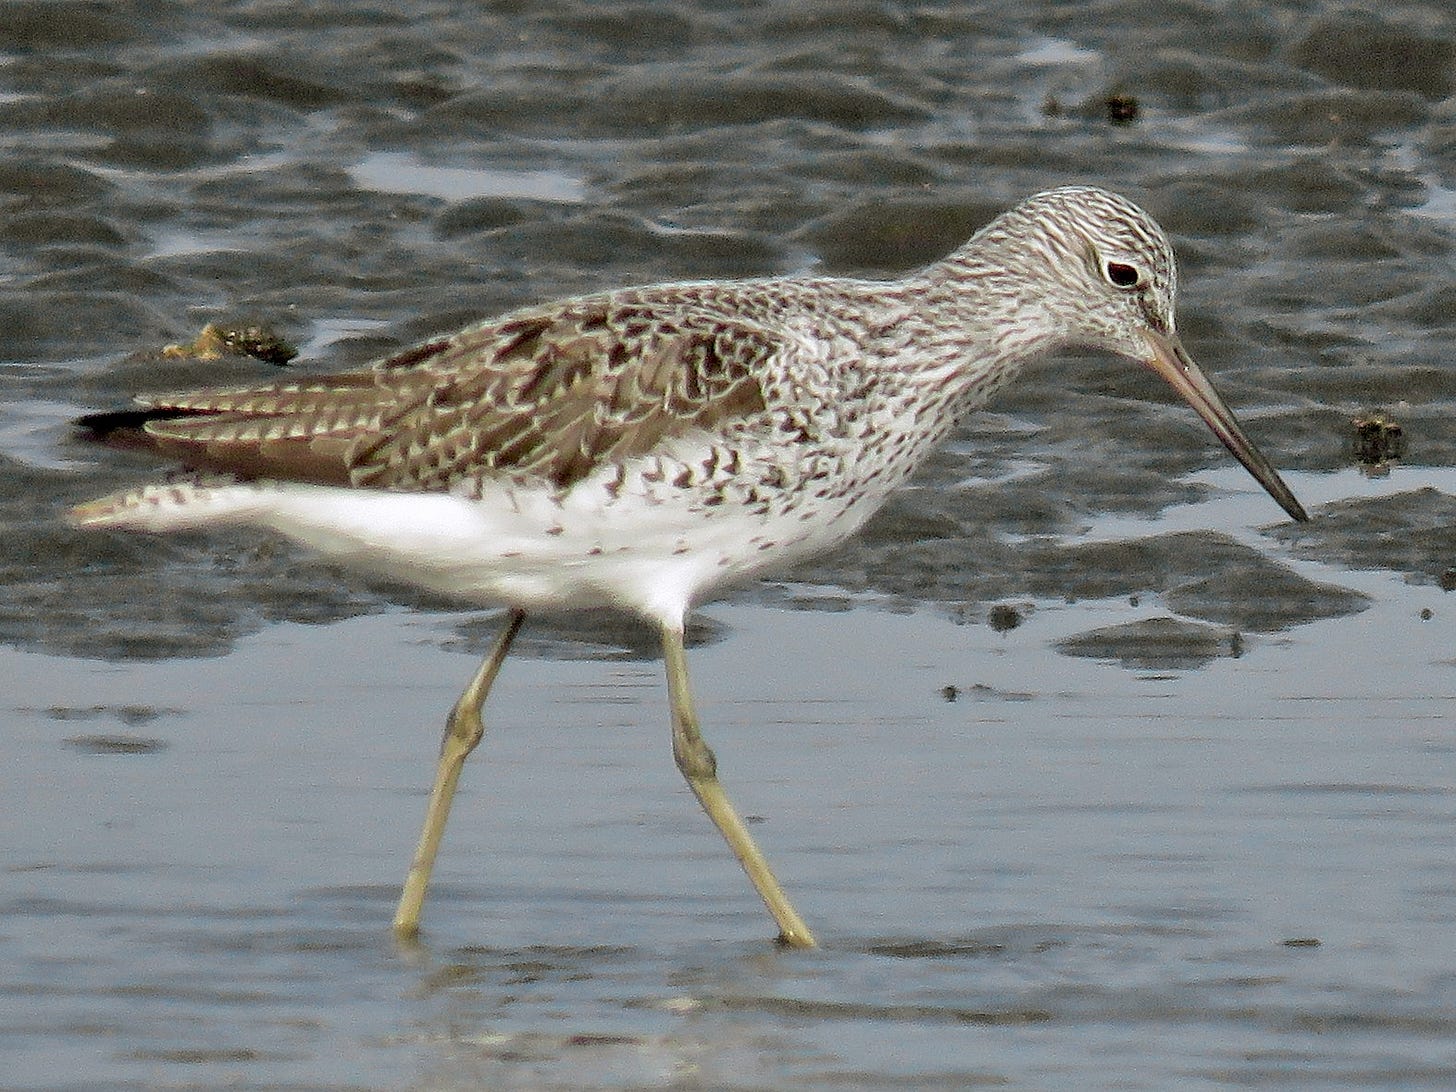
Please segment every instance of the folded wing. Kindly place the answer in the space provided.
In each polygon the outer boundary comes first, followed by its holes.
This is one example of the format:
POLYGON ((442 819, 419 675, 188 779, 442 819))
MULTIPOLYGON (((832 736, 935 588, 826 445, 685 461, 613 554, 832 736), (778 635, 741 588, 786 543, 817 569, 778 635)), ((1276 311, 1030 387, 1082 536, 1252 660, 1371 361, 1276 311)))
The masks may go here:
POLYGON ((764 412, 767 398, 758 378, 764 358, 791 350, 782 340, 758 328, 727 325, 721 315, 699 316, 676 308, 665 322, 647 302, 600 297, 523 311, 412 348, 365 370, 253 387, 211 389, 137 399, 143 408, 82 418, 81 425, 114 442, 147 448, 197 467, 257 478, 409 491, 445 491, 493 477, 537 480, 565 489, 603 464, 649 453, 666 440, 696 429, 720 429, 764 412))

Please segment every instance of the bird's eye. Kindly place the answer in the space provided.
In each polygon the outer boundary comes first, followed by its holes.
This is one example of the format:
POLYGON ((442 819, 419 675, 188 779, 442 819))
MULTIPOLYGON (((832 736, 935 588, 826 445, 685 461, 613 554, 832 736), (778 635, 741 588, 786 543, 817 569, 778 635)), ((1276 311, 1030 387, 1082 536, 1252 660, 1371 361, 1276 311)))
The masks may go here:
POLYGON ((1104 266, 1104 273, 1109 283, 1118 288, 1126 290, 1138 287, 1142 280, 1140 272, 1136 266, 1118 261, 1107 261, 1104 266))

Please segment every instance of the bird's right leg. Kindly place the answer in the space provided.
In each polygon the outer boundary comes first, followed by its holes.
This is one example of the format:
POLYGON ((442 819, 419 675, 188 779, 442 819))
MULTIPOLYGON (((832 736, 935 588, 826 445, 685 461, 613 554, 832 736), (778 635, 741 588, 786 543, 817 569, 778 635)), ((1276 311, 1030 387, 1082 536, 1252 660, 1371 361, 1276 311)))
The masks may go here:
POLYGON ((463 764, 485 734, 480 710, 525 617, 524 611, 511 610, 505 626, 492 649, 452 710, 447 720, 434 782, 420 839, 401 894, 393 924, 395 935, 404 940, 418 935, 421 909, 463 764))

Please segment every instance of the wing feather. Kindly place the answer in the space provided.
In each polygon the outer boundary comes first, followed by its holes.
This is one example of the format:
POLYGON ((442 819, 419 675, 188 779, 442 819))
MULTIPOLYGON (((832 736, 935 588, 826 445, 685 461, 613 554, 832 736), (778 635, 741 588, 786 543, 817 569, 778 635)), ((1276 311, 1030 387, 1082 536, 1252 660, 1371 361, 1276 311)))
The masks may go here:
POLYGON ((634 297, 601 296, 522 311, 409 349, 366 370, 254 387, 218 388, 138 399, 143 410, 95 417, 84 422, 101 432, 100 421, 142 418, 146 445, 197 466, 255 477, 399 490, 440 491, 475 485, 494 477, 541 480, 565 489, 604 464, 648 453, 667 439, 698 429, 720 429, 765 411, 764 367, 791 348, 784 338, 758 326, 685 306, 659 307, 640 294, 634 297))

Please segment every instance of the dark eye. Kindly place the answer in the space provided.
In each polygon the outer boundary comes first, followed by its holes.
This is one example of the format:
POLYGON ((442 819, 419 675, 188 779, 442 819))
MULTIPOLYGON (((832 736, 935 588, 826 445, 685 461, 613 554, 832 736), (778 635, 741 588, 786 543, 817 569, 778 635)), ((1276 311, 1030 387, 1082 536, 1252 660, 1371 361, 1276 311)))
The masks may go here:
POLYGON ((1138 287, 1141 282, 1141 275, 1137 267, 1130 264, 1114 261, 1109 261, 1104 266, 1105 276, 1112 285, 1120 289, 1130 289, 1138 287))

